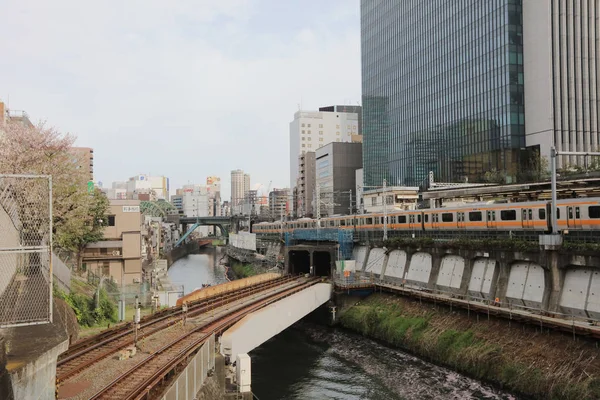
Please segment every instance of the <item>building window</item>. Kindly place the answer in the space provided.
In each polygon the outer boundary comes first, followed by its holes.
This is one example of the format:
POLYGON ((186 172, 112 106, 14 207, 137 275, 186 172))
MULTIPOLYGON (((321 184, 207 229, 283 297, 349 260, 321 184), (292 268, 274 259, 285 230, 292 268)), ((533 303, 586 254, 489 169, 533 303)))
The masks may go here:
POLYGON ((337 140, 336 138, 336 142, 340 142, 342 140, 338 138, 337 140))
POLYGON ((319 128, 323 128, 323 124, 319 124, 319 128))
POLYGON ((319 140, 321 143, 324 139, 323 138, 319 138, 319 140))
POLYGON ((375 197, 371 198, 371 204, 372 206, 376 206, 377 204, 377 199, 378 198, 375 197))
POLYGON ((311 148, 313 146, 310 144, 308 144, 308 148, 311 148))
POLYGON ((307 146, 304 144, 302 144, 303 149, 305 147, 307 146))
POLYGON ((105 248, 100 248, 100 254, 102 255, 106 255, 107 253, 107 249, 105 248))
POLYGON ((311 137, 308 137, 308 141, 311 141, 311 137))
POLYGON ((115 226, 115 215, 109 215, 108 218, 108 226, 115 226))
POLYGON ((340 127, 340 125, 336 125, 336 129, 339 129, 340 127))
POLYGON ((337 130, 336 135, 340 135, 340 132, 338 131, 337 130))
POLYGON ((309 130, 306 132, 309 134, 311 134, 311 131, 309 130))
POLYGON ((319 131, 319 135, 323 135, 323 131, 319 131))
POLYGON ((311 127, 311 124, 307 124, 307 127, 311 127))
POLYGON ((305 139, 305 137, 302 137, 303 142, 305 139))
POLYGON ((305 124, 303 123, 300 125, 303 127, 305 127, 305 124))
POLYGON ((305 134, 305 130, 302 130, 301 133, 304 134, 305 134))

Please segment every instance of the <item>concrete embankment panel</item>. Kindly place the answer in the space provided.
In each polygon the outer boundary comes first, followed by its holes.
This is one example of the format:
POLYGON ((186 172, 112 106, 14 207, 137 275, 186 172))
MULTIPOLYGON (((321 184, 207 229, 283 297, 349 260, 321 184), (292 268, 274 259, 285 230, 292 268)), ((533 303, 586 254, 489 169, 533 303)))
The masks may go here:
POLYGON ((406 268, 407 260, 407 253, 402 250, 393 250, 388 256, 388 260, 386 268, 385 268, 383 280, 388 281, 391 283, 402 283, 404 276, 406 268))
POLYGON ((356 270, 358 271, 362 271, 365 264, 365 260, 367 255, 368 248, 365 246, 356 246, 353 250, 353 259, 355 260, 356 264, 356 270))
POLYGON ((417 252, 411 257, 409 265, 408 272, 406 276, 406 280, 409 286, 423 287, 427 287, 429 282, 432 266, 432 257, 430 254, 422 252, 417 252))
POLYGON ((437 283, 438 289, 445 291, 450 291, 454 292, 460 290, 462 280, 465 267, 465 261, 463 257, 455 255, 448 255, 443 257, 437 279, 437 283))
POLYGON ((545 288, 545 276, 543 268, 539 265, 535 263, 523 261, 519 261, 511 265, 506 296, 510 304, 524 306, 532 308, 540 308, 543 304, 545 288))
POLYGON ((380 277, 387 257, 384 250, 381 248, 373 248, 369 253, 367 263, 365 267, 365 272, 370 272, 377 275, 375 276, 378 278, 380 277))
POLYGON ((221 338, 221 353, 234 359, 237 354, 247 353, 301 319, 328 301, 331 295, 331 285, 326 283, 319 283, 276 302, 245 317, 224 333, 221 338))
POLYGON ((574 268, 566 271, 565 277, 560 299, 560 306, 561 312, 574 316, 586 318, 598 318, 600 315, 600 273, 588 268, 574 268))
POLYGON ((276 273, 266 273, 225 283, 200 289, 178 299, 177 304, 179 307, 185 301, 194 301, 243 288, 259 283, 275 279, 282 276, 276 273))
POLYGON ((470 297, 472 296, 483 299, 491 299, 495 273, 496 271, 496 260, 485 258, 479 258, 474 261, 468 289, 470 297))

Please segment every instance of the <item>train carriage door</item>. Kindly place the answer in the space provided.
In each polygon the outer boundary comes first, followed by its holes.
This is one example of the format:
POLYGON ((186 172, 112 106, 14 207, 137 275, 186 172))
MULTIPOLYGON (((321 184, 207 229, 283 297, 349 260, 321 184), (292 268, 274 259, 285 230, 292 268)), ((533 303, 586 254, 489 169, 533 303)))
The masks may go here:
POLYGON ((417 216, 416 214, 412 214, 410 215, 409 216, 409 227, 412 231, 412 229, 416 229, 420 226, 419 225, 417 221, 417 216))
POLYGON ((439 214, 435 213, 433 214, 431 214, 432 222, 432 227, 435 229, 439 228, 439 214))
POLYGON ((496 228, 497 224, 496 223, 496 214, 495 210, 487 210, 486 215, 486 219, 487 227, 490 228, 496 228))
POLYGON ((463 212, 457 212, 457 224, 458 228, 465 228, 465 213, 463 212))
POLYGON ((522 227, 525 228, 532 228, 533 226, 533 210, 531 209, 522 209, 521 216, 522 227))
POLYGON ((581 225, 581 212, 580 207, 567 206, 567 226, 570 228, 580 227, 581 225))

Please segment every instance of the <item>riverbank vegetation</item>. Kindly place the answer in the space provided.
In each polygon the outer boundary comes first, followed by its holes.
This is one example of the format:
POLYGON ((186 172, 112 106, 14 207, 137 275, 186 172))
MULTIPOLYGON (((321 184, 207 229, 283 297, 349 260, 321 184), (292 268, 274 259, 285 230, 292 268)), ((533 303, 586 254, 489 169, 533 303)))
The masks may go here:
POLYGON ((339 323, 344 327, 372 338, 384 341, 432 361, 479 379, 494 383, 505 389, 538 399, 600 399, 600 352, 597 347, 597 343, 563 334, 499 319, 488 320, 486 316, 452 310, 446 307, 423 303, 417 300, 381 294, 375 294, 345 310, 340 314, 339 323))

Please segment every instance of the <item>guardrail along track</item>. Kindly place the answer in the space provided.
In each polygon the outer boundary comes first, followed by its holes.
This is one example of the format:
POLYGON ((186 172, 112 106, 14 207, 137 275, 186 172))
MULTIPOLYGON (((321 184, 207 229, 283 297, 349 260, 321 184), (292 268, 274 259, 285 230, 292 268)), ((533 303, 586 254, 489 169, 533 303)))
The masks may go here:
MULTIPOLYGON (((134 343, 133 323, 128 323, 77 343, 72 346, 59 359, 57 365, 57 382, 60 383, 84 370, 95 363, 134 343)), ((193 317, 247 296, 252 295, 289 282, 296 278, 289 276, 285 276, 243 288, 235 291, 231 291, 208 298, 192 302, 188 306, 188 318, 193 317)), ((182 308, 178 305, 142 319, 138 333, 138 339, 142 339, 181 321, 182 308)))
POLYGON ((94 395, 91 399, 113 399, 126 400, 147 398, 153 389, 157 387, 165 376, 180 364, 185 363, 188 357, 192 354, 214 333, 220 333, 229 327, 249 313, 313 285, 319 281, 318 277, 309 281, 301 281, 291 287, 245 305, 239 309, 231 311, 216 320, 198 326, 192 331, 185 334, 151 354, 111 382, 94 395))

